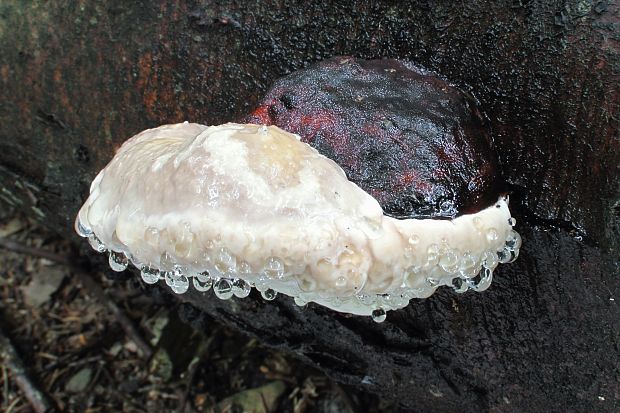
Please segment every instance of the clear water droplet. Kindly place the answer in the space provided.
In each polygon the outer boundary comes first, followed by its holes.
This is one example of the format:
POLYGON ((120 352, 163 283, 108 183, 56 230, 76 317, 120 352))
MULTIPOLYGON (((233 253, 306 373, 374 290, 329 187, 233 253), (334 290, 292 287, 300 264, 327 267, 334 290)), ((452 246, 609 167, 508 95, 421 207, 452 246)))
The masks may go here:
POLYGON ((398 309, 404 307, 408 302, 404 295, 399 291, 395 291, 389 294, 384 294, 382 297, 383 307, 387 309, 398 309))
POLYGON ((87 237, 94 233, 93 232, 92 229, 82 224, 82 223, 79 218, 77 218, 75 228, 78 235, 82 237, 87 237))
POLYGON ((106 247, 97 237, 94 233, 88 236, 88 241, 91 247, 96 251, 101 253, 106 251, 106 247))
POLYGON ((168 285, 170 287, 173 285, 176 277, 172 271, 166 271, 162 272, 166 285, 168 285))
POLYGON ((459 277, 455 277, 452 281, 452 286, 455 292, 459 293, 463 293, 467 291, 469 287, 466 281, 459 277))
POLYGON ((475 291, 478 291, 478 284, 480 283, 481 279, 481 275, 479 274, 474 277, 471 278, 466 281, 470 288, 475 291))
POLYGON ((374 321, 378 323, 384 322, 386 320, 387 316, 386 312, 383 308, 379 308, 374 310, 373 309, 371 316, 373 320, 374 321))
POLYGON ((141 277, 144 282, 148 284, 154 284, 158 282, 160 278, 160 271, 156 268, 151 267, 147 266, 142 266, 141 269, 141 277))
POLYGON ((440 256, 439 260, 439 264, 443 270, 449 273, 453 273, 457 270, 458 266, 458 256, 454 250, 448 249, 445 253, 440 256))
POLYGON ((393 301, 393 297, 392 294, 386 293, 382 294, 377 295, 377 302, 384 305, 388 308, 392 308, 393 301))
POLYGON ((268 301, 271 301, 275 299, 277 295, 277 292, 274 290, 270 288, 269 288, 264 291, 261 292, 262 298, 268 301))
POLYGON ((471 252, 467 251, 462 255, 459 264, 459 272, 463 277, 470 278, 475 276, 480 270, 481 266, 476 256, 474 256, 471 252))
POLYGON ((360 293, 356 295, 357 300, 364 305, 369 306, 375 303, 376 299, 377 298, 375 294, 370 294, 360 293))
POLYGON ((504 248, 496 252, 497 253, 498 261, 503 264, 511 262, 512 259, 513 261, 513 251, 510 250, 506 248, 504 248))
POLYGON ((492 270, 496 268, 498 264, 498 258, 496 253, 490 251, 486 251, 483 255, 482 260, 483 266, 492 270))
POLYGON ((188 291, 189 285, 189 280, 187 276, 183 274, 182 274, 175 276, 173 284, 169 287, 173 290, 172 291, 178 294, 182 294, 188 291))
POLYGON ((258 291, 262 292, 268 289, 269 287, 269 281, 265 275, 263 274, 258 277, 255 282, 255 287, 258 291))
POLYGON ((477 267, 479 263, 478 262, 476 258, 471 252, 467 251, 465 252, 464 252, 461 258, 459 265, 461 269, 466 269, 470 268, 477 267))
POLYGON ((234 271, 236 267, 236 258, 228 249, 221 247, 217 252, 214 261, 215 269, 222 274, 226 274, 234 271))
POLYGON ((237 271, 239 275, 249 275, 253 273, 251 266, 246 262, 245 261, 241 261, 237 263, 237 271))
POLYGON ((404 270, 404 282, 406 286, 412 288, 416 288, 420 281, 421 268, 415 266, 411 266, 404 270))
POLYGON ((283 261, 276 257, 269 257, 266 262, 266 264, 263 271, 266 276, 270 278, 275 278, 279 279, 283 277, 284 271, 284 266, 283 261))
POLYGON ((437 244, 431 244, 427 249, 427 262, 428 266, 434 266, 438 264, 439 260, 439 248, 437 244))
POLYGON ((239 298, 243 298, 247 297, 250 293, 251 291, 251 287, 247 282, 242 279, 235 279, 232 284, 232 288, 233 292, 234 295, 239 298))
POLYGON ((481 275, 482 273, 482 280, 489 285, 491 284, 493 277, 493 270, 489 269, 483 269, 481 275))
POLYGON ((428 285, 432 287, 435 287, 439 285, 439 280, 435 278, 431 277, 428 277, 426 280, 428 285))
POLYGON ((466 278, 471 278, 476 276, 480 271, 480 266, 471 266, 473 267, 464 268, 460 269, 459 272, 460 276, 466 278))
POLYGON ((203 272, 195 275, 192 280, 192 283, 195 289, 200 292, 206 292, 211 288, 213 284, 213 280, 209 276, 207 272, 203 272))
POLYGON ((202 283, 206 283, 207 282, 212 281, 212 280, 208 271, 204 271, 196 274, 195 277, 196 278, 202 283))
POLYGON ((499 236, 497 230, 494 228, 489 228, 486 232, 486 238, 489 243, 496 243, 499 238, 499 236))
POLYGON ((506 243, 505 244, 506 248, 513 250, 519 250, 522 244, 522 240, 520 234, 513 230, 511 230, 508 235, 506 239, 506 243))
POLYGON ((174 270, 175 264, 174 260, 171 255, 167 252, 163 252, 160 257, 160 263, 159 267, 163 270, 170 271, 174 270))
POLYGON ((299 297, 295 297, 294 300, 295 304, 298 306, 302 307, 306 305, 308 303, 303 298, 299 297))
POLYGON ((467 281, 470 287, 474 290, 480 292, 484 291, 489 288, 492 282, 492 278, 493 271, 489 269, 484 268, 477 276, 467 281))
POLYGON ((223 300, 230 299, 233 295, 232 284, 230 280, 226 278, 221 278, 216 281, 213 287, 214 292, 217 297, 223 300))
POLYGON ((508 224, 513 227, 516 225, 516 219, 512 217, 508 219, 508 224))
POLYGON ((128 267, 129 261, 125 254, 121 252, 111 251, 109 254, 109 263, 110 267, 113 271, 120 272, 124 271, 128 267))
POLYGON ((418 235, 414 234, 413 234, 409 237, 408 241, 410 245, 414 246, 418 244, 420 240, 420 238, 418 235))
POLYGON ((515 249, 517 250, 511 250, 510 253, 510 258, 508 261, 508 263, 510 263, 514 262, 518 258, 520 249, 515 249))
POLYGON ((343 276, 339 276, 341 277, 338 277, 335 283, 336 287, 341 288, 347 285, 347 279, 343 276))

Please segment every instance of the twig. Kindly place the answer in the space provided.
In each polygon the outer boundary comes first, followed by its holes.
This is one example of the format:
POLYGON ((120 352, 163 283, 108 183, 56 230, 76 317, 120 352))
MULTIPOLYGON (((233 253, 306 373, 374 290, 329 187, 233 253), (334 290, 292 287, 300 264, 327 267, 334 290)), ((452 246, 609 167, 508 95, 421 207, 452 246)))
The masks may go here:
MULTIPOLYGON (((205 342, 201 341, 198 349, 195 354, 194 358, 188 366, 187 371, 186 387, 184 392, 181 395, 179 406, 179 413, 185 413, 190 391, 192 390, 194 380, 200 363, 206 355, 215 336, 213 333, 205 342)), ((190 411, 195 411, 194 407, 190 403, 190 411)))
POLYGON ((105 305, 115 316, 117 320, 127 335, 136 345, 146 359, 150 359, 153 355, 153 351, 151 347, 142 337, 133 323, 117 305, 105 293, 101 287, 90 275, 81 270, 80 274, 82 281, 91 293, 92 292, 96 299, 105 305))
POLYGON ((2 357, 4 364, 12 374, 14 380, 25 396, 36 413, 47 413, 56 412, 57 410, 52 400, 40 389, 33 382, 26 371, 25 367, 15 348, 8 337, 4 333, 0 327, 0 357, 2 357))
POLYGON ((0 247, 17 253, 35 256, 47 259, 55 262, 60 264, 72 266, 72 261, 66 256, 58 254, 48 251, 24 245, 15 241, 0 237, 0 247))
POLYGON ((142 337, 133 323, 107 294, 103 290, 99 284, 92 277, 85 268, 76 263, 79 261, 68 256, 58 254, 37 248, 30 247, 8 239, 0 238, 0 247, 9 250, 19 253, 45 258, 56 263, 69 266, 75 273, 79 275, 84 285, 95 297, 101 304, 106 306, 113 314, 130 340, 134 342, 142 354, 146 359, 150 359, 153 355, 153 351, 151 347, 142 337))

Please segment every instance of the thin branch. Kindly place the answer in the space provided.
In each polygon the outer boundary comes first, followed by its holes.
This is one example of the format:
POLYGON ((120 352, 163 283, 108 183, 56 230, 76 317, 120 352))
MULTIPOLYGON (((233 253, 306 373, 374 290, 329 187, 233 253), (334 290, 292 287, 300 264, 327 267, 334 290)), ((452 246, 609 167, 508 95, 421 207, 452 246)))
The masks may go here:
POLYGON ((116 304, 113 300, 106 295, 102 288, 90 275, 81 270, 80 275, 82 281, 86 287, 95 297, 99 302, 107 306, 107 307, 113 314, 131 341, 133 341, 146 359, 150 359, 153 355, 153 351, 150 345, 144 340, 134 324, 116 304))
POLYGON ((23 363, 11 341, 3 332, 0 327, 0 356, 3 360, 3 365, 7 367, 16 383, 36 413, 50 413, 58 411, 52 399, 37 386, 30 378, 23 363))
POLYGON ((0 237, 0 247, 17 253, 29 255, 47 259, 60 264, 72 266, 72 262, 69 257, 52 252, 41 249, 28 246, 12 240, 0 237))

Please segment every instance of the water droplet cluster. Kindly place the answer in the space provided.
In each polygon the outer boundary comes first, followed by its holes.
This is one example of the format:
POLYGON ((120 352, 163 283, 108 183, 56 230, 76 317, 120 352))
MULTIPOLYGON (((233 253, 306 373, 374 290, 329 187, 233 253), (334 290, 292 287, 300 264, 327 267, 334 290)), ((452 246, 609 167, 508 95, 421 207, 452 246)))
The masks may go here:
MULTIPOLYGON (((175 262, 171 254, 164 253, 158 263, 142 263, 128 252, 109 250, 86 225, 77 219, 76 230, 80 236, 87 238, 92 248, 98 252, 108 252, 110 268, 115 271, 124 271, 131 262, 138 269, 145 284, 155 284, 162 280, 174 293, 181 294, 187 292, 191 284, 195 290, 204 293, 212 289, 215 296, 224 300, 234 297, 246 298, 254 287, 266 301, 276 299, 278 289, 293 297, 297 305, 303 306, 312 301, 337 309, 355 305, 370 308, 371 319, 382 323, 386 318, 387 311, 403 308, 414 298, 425 298, 433 294, 436 288, 442 285, 450 286, 456 293, 464 293, 469 290, 484 291, 491 285, 494 271, 498 264, 513 262, 518 256, 522 241, 520 235, 510 229, 501 249, 489 249, 479 255, 449 246, 447 242, 431 244, 425 250, 425 264, 406 268, 402 276, 402 284, 388 293, 380 294, 360 291, 355 294, 341 296, 315 291, 308 285, 306 277, 296 277, 288 271, 283 259, 273 256, 267 258, 262 268, 255 269, 223 247, 211 248, 211 254, 203 256, 206 267, 197 269, 175 262)), ((490 244, 497 244, 499 233, 495 228, 486 228, 483 235, 490 244)), ((412 234, 408 243, 414 247, 420 242, 420 235, 412 234)), ((510 217, 508 224, 513 227, 516 221, 510 217)), ((335 285, 345 284, 346 280, 336 280, 335 285)), ((479 222, 474 219, 474 224, 480 226, 479 222)))
MULTIPOLYGON (((124 271, 130 263, 137 268, 146 284, 164 284, 179 295, 189 291, 212 294, 221 299, 248 297, 253 287, 267 300, 273 300, 278 293, 292 297, 299 306, 314 302, 340 312, 370 316, 377 322, 384 321, 386 312, 406 306, 412 298, 428 298, 439 286, 449 286, 459 293, 484 290, 490 286, 496 265, 513 261, 518 256, 522 238, 511 228, 516 224, 508 209, 508 199, 502 196, 497 203, 472 215, 463 215, 452 220, 414 219, 399 220, 384 214, 376 199, 348 180, 342 169, 293 135, 273 126, 228 124, 210 127, 196 124, 167 125, 145 131, 128 140, 92 182, 89 196, 78 214, 74 229, 97 251, 108 253, 110 267, 115 271, 124 271)), ((443 210, 451 210, 454 206, 444 203, 443 210)))

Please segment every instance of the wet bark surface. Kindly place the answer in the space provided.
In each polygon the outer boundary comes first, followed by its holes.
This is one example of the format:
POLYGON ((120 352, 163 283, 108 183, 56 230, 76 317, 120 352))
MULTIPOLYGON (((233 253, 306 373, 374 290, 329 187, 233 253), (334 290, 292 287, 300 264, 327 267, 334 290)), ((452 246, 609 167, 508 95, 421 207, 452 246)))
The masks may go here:
MULTIPOLYGON (((304 360, 319 367, 341 382, 355 385, 400 402, 404 409, 422 412, 560 412, 615 411, 620 405, 618 382, 620 375, 617 346, 620 335, 618 304, 620 289, 616 276, 608 272, 618 265, 611 258, 561 232, 542 232, 521 227, 524 243, 519 259, 514 264, 499 266, 492 287, 483 293, 458 294, 442 288, 427 300, 414 300, 405 309, 389 313, 386 322, 378 324, 367 318, 336 313, 313 304, 300 308, 290 298, 279 296, 275 301, 265 302, 256 293, 249 299, 226 302, 191 291, 180 298, 225 324, 237 326, 272 346, 297 353, 304 360)), ((200 318, 195 308, 187 318, 200 318)))
POLYGON ((161 0, 144 4, 121 2, 64 4, 60 2, 2 3, 0 11, 0 200, 18 206, 53 229, 70 237, 72 222, 94 176, 107 163, 122 140, 148 127, 187 120, 213 124, 241 118, 251 111, 276 79, 317 61, 341 54, 370 59, 385 57, 412 60, 475 96, 488 116, 501 171, 508 184, 524 244, 518 262, 498 268, 494 285, 483 294, 457 295, 445 290, 390 315, 384 324, 375 324, 369 319, 342 315, 311 305, 300 309, 283 297, 267 304, 259 299, 221 301, 192 293, 180 298, 191 303, 187 313, 196 321, 203 316, 194 307, 271 345, 292 351, 340 380, 400 401, 404 407, 416 411, 618 411, 620 401, 619 318, 618 218, 620 143, 618 137, 619 5, 612 1, 466 2, 431 1, 411 4, 341 2, 328 10, 321 2, 245 1, 229 4, 161 0))

